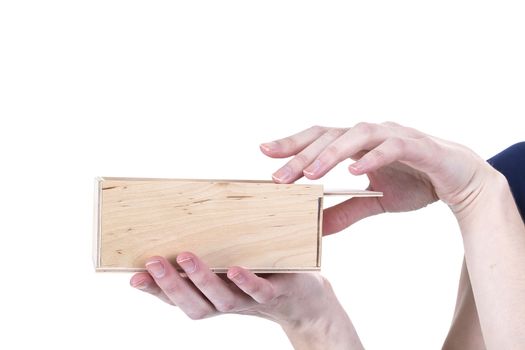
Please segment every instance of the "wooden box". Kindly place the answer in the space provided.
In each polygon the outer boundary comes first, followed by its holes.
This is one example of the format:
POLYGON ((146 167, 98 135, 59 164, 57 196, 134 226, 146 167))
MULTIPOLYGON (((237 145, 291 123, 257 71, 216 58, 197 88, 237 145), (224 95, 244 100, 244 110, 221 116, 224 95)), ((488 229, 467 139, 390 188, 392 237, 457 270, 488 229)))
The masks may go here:
MULTIPOLYGON (((267 181, 128 178, 105 177, 96 179, 95 208, 94 262, 96 271, 143 271, 145 260, 152 255, 163 255, 176 266, 175 259, 177 254, 183 251, 190 251, 198 255, 216 272, 225 272, 230 266, 237 265, 243 266, 255 272, 319 271, 321 264, 321 254, 323 185, 277 184, 267 181)), ((355 191, 350 194, 364 196, 379 195, 375 192, 355 191)))

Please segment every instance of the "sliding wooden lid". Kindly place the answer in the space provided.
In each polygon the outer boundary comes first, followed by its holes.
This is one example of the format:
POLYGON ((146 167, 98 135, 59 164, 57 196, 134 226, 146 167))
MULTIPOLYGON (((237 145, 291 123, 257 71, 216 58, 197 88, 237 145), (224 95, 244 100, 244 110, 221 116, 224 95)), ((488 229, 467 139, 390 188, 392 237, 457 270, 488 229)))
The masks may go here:
MULTIPOLYGON (((133 178, 101 177, 96 179, 95 206, 94 264, 97 271, 143 271, 146 258, 155 255, 164 256, 175 265, 176 255, 184 251, 190 251, 200 256, 215 272, 225 272, 230 266, 239 265, 256 272, 319 271, 321 264, 322 208, 323 186, 304 184, 276 184, 269 181, 133 178)), ((337 191, 326 194, 344 194, 354 196, 380 196, 381 192, 359 191, 337 191)))

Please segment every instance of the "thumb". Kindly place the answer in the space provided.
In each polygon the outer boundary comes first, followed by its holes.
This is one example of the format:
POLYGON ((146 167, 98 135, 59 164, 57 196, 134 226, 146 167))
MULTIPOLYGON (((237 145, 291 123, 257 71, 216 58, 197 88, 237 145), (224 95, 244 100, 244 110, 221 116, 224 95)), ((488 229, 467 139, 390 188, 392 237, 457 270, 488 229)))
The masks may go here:
POLYGON ((383 213, 384 211, 377 197, 353 197, 343 202, 323 210, 323 235, 329 235, 340 231, 364 218, 378 214, 383 213))

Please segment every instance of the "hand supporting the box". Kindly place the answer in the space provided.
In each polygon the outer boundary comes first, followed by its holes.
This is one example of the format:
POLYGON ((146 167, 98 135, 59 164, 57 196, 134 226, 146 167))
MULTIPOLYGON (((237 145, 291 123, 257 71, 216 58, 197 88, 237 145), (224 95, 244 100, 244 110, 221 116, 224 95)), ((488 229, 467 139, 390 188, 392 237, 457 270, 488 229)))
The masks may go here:
POLYGON ((187 277, 182 277, 172 264, 161 256, 150 257, 145 265, 149 272, 136 273, 129 282, 132 286, 149 293, 172 305, 176 305, 192 319, 200 319, 227 313, 232 313, 257 316, 274 321, 281 325, 296 349, 361 349, 362 345, 349 318, 339 303, 328 281, 318 273, 293 273, 273 274, 262 277, 240 267, 231 267, 226 275, 221 275, 211 272, 204 262, 192 253, 182 253, 177 256, 177 263, 186 273, 187 277))
POLYGON ((506 179, 486 162, 469 149, 461 145, 434 137, 413 129, 389 122, 381 124, 360 123, 351 128, 328 128, 316 126, 286 138, 261 145, 261 150, 267 155, 274 158, 294 157, 274 174, 274 181, 278 183, 291 183, 303 176, 312 179, 319 179, 339 163, 349 157, 357 161, 349 166, 349 172, 356 175, 366 174, 370 181, 369 190, 383 191, 383 198, 354 198, 324 210, 323 234, 331 234, 339 231, 366 217, 386 212, 399 212, 419 209, 437 200, 441 200, 448 204, 458 221, 463 238, 466 268, 461 280, 454 324, 445 347, 468 349, 484 343, 488 348, 503 349, 525 349, 525 227, 518 211, 506 179), (466 321, 470 327, 464 327, 466 321))

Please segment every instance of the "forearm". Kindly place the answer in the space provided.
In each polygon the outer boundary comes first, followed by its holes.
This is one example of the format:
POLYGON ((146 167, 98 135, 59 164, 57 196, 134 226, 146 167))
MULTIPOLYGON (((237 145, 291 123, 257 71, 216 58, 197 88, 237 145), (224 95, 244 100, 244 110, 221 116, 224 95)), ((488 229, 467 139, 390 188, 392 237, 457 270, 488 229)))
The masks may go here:
POLYGON ((485 187, 473 195, 476 198, 458 213, 456 213, 463 238, 466 263, 478 312, 484 340, 488 349, 525 349, 525 226, 520 216, 505 178, 500 173, 491 173, 485 187))
POLYGON ((462 268, 455 311, 450 330, 443 346, 443 350, 479 350, 486 349, 483 338, 477 310, 475 303, 469 276, 464 260, 462 268))

